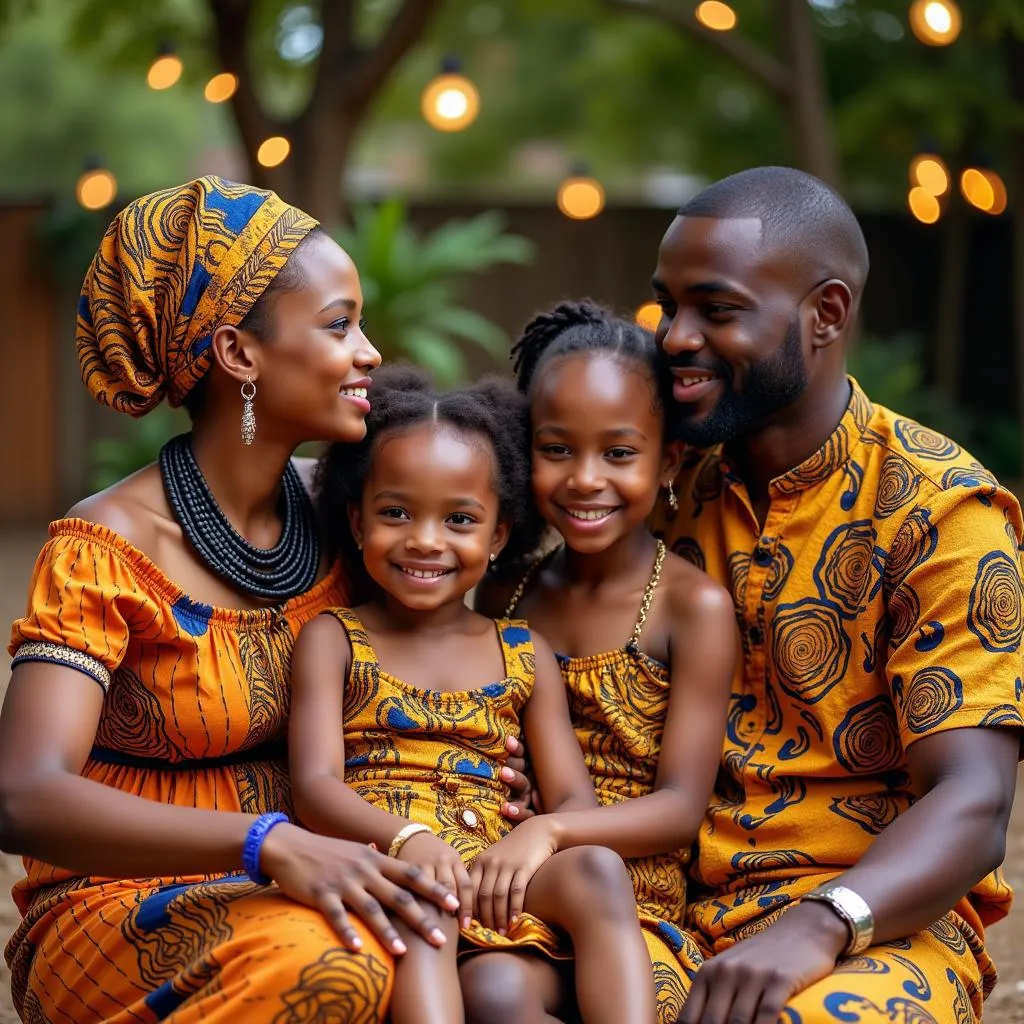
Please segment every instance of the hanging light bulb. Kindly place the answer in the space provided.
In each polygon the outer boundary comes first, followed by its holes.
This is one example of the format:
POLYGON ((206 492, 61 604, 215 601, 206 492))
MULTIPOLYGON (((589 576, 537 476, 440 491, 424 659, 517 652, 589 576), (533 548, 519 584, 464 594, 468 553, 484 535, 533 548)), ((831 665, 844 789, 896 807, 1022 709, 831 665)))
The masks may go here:
POLYGON ((960 190, 965 200, 971 205, 983 212, 993 215, 998 215, 1004 212, 1007 206, 1007 194, 1005 186, 1000 176, 990 169, 970 167, 963 171, 960 178, 960 190))
POLYGON ((638 325, 651 332, 655 332, 659 325, 663 314, 660 306, 655 301, 649 301, 644 303, 636 309, 634 316, 635 320, 638 325))
POLYGON ((438 130, 449 132, 461 131, 473 123, 479 113, 480 103, 479 94, 472 82, 460 73, 460 67, 456 58, 446 57, 442 65, 442 73, 429 82, 421 95, 421 111, 427 123, 438 130))
POLYGON ((183 65, 181 59, 176 55, 173 45, 169 43, 163 43, 147 74, 147 83, 150 88, 158 91, 168 89, 177 83, 183 73, 183 65))
POLYGON ((230 72, 223 72, 213 76, 207 83, 204 90, 204 96, 207 101, 215 104, 227 101, 234 95, 238 87, 238 77, 230 72))
POLYGON ((590 219, 596 216, 603 210, 605 203, 605 193, 599 182, 590 175, 584 164, 576 164, 572 169, 569 176, 560 184, 557 194, 557 204, 560 211, 570 219, 583 220, 590 219))
POLYGON ((926 224, 932 224, 938 221, 941 215, 941 207, 937 198, 920 185, 911 188, 908 194, 908 205, 913 216, 920 222, 926 224))
POLYGON ((117 195, 117 181, 113 174, 102 166, 101 162, 96 157, 88 160, 76 184, 75 192, 78 203, 87 210, 100 210, 110 205, 117 195))
POLYGON ((909 9, 909 22, 914 35, 924 44, 934 46, 945 46, 955 41, 959 35, 962 27, 962 15, 957 3, 952 0, 914 0, 909 9))
POLYGON ((948 168, 942 159, 937 155, 929 153, 922 153, 914 157, 911 163, 909 174, 911 186, 919 186, 936 198, 946 194, 950 186, 950 174, 948 168))
POLYGON ((736 13, 731 6, 718 0, 705 0, 696 7, 695 16, 698 22, 706 28, 716 31, 730 31, 736 27, 738 19, 736 13))
POLYGON ((271 136, 264 140, 257 149, 257 161, 262 166, 270 168, 278 166, 286 160, 290 153, 291 146, 289 140, 283 136, 271 136))

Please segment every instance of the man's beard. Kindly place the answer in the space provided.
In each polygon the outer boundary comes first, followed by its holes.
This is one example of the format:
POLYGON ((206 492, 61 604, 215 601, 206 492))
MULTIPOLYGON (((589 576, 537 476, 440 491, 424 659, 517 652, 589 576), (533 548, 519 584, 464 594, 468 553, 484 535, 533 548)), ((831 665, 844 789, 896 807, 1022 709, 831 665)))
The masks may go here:
MULTIPOLYGON (((782 345, 775 352, 751 366, 747 372, 743 394, 731 391, 732 369, 722 364, 720 374, 725 390, 712 410, 701 420, 691 419, 687 414, 693 407, 668 398, 667 405, 673 438, 703 449, 731 441, 753 431, 762 425, 773 415, 793 403, 806 389, 808 380, 801 349, 799 313, 794 312, 782 345)), ((682 367, 688 365, 683 360, 673 360, 668 365, 682 367)))

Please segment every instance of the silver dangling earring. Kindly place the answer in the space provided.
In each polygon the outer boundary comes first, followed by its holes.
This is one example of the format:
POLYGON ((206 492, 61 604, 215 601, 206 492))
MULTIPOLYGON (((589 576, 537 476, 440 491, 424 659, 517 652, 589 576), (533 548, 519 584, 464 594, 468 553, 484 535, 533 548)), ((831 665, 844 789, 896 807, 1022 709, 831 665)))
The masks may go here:
POLYGON ((256 394, 256 385, 247 374, 246 382, 241 387, 241 394, 243 398, 243 408, 241 420, 241 435, 243 444, 250 447, 253 443, 256 431, 256 423, 253 405, 253 399, 256 394))
POLYGON ((672 511, 678 511, 679 505, 677 497, 674 489, 673 482, 670 481, 667 485, 667 498, 669 506, 672 511))

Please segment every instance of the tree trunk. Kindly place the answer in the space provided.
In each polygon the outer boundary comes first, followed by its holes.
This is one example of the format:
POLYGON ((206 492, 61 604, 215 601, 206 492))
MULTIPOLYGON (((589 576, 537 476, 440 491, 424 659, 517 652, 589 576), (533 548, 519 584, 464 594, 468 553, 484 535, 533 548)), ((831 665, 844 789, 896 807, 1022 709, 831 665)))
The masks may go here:
POLYGON ((777 13, 785 63, 791 70, 787 99, 795 159, 799 166, 839 190, 841 186, 839 160, 835 142, 820 44, 812 22, 810 7, 805 0, 777 0, 777 13))
POLYGON ((312 94, 305 109, 288 124, 279 123, 265 112, 253 87, 254 71, 248 59, 247 39, 253 8, 252 0, 207 0, 214 21, 216 53, 222 68, 238 76, 239 86, 230 103, 248 163, 248 179, 254 185, 275 190, 288 201, 304 209, 331 228, 341 223, 347 211, 343 177, 358 128, 373 100, 403 57, 421 36, 441 0, 404 0, 376 44, 366 47, 356 44, 355 25, 358 4, 353 0, 322 0, 318 7, 324 36, 312 94), (270 170, 259 165, 255 156, 262 141, 273 134, 288 137, 292 150, 284 163, 270 170))
MULTIPOLYGON (((1011 129, 1011 173, 1007 183, 1012 221, 1011 300, 1013 304, 1013 325, 1016 359, 1017 420, 1020 433, 1019 448, 1018 479, 1024 479, 1024 128, 1017 119, 1011 129)), ((1006 45, 1006 54, 1009 72, 1011 98, 1018 110, 1024 110, 1024 41, 1008 33, 1006 45)))
POLYGON ((710 30, 701 25, 693 14, 682 10, 687 5, 655 3, 648 0, 605 0, 610 7, 653 17, 697 39, 703 44, 720 52, 749 74, 786 108, 791 131, 793 163, 839 190, 842 186, 839 154, 835 142, 820 44, 806 0, 775 0, 781 40, 782 58, 746 38, 738 31, 719 32, 710 30))

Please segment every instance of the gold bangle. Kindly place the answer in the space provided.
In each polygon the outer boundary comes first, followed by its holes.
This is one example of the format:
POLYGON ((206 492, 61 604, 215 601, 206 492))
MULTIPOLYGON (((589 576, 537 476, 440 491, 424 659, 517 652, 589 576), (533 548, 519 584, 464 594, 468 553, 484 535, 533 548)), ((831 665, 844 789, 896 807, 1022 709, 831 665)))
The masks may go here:
POLYGON ((414 835, 425 832, 433 833, 429 826, 418 823, 410 823, 402 828, 394 837, 389 847, 387 856, 392 857, 396 857, 409 839, 414 835))

